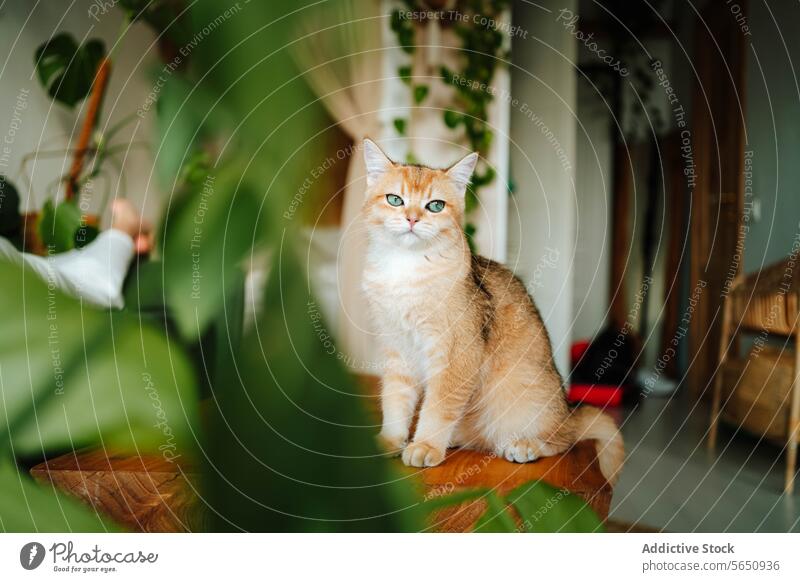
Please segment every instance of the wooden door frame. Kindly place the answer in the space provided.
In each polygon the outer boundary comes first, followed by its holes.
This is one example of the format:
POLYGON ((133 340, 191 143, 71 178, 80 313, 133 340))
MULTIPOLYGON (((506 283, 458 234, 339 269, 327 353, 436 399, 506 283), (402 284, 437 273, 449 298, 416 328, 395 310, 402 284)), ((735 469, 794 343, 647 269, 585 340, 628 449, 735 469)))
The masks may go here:
MULTIPOLYGON (((702 288, 702 295, 694 307, 688 332, 689 347, 688 380, 691 394, 695 399, 705 396, 718 364, 719 334, 722 317, 722 297, 725 291, 718 283, 703 285, 714 278, 710 271, 724 261, 729 278, 741 276, 741 259, 734 262, 720 242, 719 229, 734 227, 740 245, 744 197, 745 99, 747 42, 723 0, 710 0, 695 20, 695 39, 693 59, 697 74, 694 84, 691 141, 696 180, 693 188, 689 188, 691 211, 689 231, 690 241, 689 297, 702 288), (726 225, 718 223, 718 218, 732 210, 737 217, 726 225), (728 69, 717 66, 721 53, 728 69), (715 204, 718 212, 712 211, 715 204)), ((747 14, 747 2, 741 1, 742 11, 747 14)))

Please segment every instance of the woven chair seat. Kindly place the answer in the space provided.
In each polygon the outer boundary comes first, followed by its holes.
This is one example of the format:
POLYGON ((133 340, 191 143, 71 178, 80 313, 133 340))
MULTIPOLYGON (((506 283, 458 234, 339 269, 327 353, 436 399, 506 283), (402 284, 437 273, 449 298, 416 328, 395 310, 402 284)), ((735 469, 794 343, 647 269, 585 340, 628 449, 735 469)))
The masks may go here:
POLYGON ((735 324, 746 329, 784 335, 791 335, 797 327, 800 316, 800 276, 794 276, 795 270, 800 267, 800 263, 787 258, 739 280, 734 286, 731 292, 735 324))

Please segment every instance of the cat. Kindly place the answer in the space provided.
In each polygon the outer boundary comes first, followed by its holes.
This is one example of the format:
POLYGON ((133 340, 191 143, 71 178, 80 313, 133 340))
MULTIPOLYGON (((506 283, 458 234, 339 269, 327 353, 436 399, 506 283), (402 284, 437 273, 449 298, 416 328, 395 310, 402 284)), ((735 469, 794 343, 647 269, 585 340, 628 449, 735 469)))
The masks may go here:
POLYGON ((366 139, 363 144, 367 173, 367 187, 361 217, 368 239, 362 287, 382 345, 385 368, 381 384, 382 428, 377 438, 388 452, 400 455, 407 466, 422 467, 440 465, 449 446, 490 452, 511 461, 522 463, 561 453, 581 439, 595 439, 600 469, 610 484, 616 480, 624 458, 623 440, 612 419, 598 409, 585 406, 573 410, 568 406, 552 354, 549 337, 538 310, 522 282, 505 266, 471 253, 461 226, 465 208, 465 193, 479 156, 472 152, 447 170, 393 163, 373 141, 366 139), (420 399, 421 404, 413 440, 409 432, 420 399))

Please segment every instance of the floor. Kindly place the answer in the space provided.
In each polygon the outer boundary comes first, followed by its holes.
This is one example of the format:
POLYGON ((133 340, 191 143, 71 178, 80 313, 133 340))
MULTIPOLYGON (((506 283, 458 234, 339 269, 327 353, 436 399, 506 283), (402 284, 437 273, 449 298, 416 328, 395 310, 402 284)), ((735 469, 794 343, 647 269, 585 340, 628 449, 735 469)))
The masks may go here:
POLYGON ((636 526, 647 526, 670 532, 800 532, 800 486, 792 497, 782 494, 784 467, 780 447, 763 443, 752 437, 725 426, 721 428, 717 454, 707 452, 705 443, 708 415, 707 409, 701 405, 696 406, 678 394, 670 399, 651 397, 623 413, 620 419, 628 453, 625 468, 614 493, 610 518, 636 526))

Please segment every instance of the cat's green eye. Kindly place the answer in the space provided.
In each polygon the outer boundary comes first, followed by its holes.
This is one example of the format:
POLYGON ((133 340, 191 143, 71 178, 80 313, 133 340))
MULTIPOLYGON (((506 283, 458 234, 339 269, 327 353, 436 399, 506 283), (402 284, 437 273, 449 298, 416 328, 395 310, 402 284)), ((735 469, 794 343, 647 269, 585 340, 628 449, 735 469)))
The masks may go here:
POLYGON ((441 212, 445 206, 445 202, 441 200, 433 200, 426 205, 426 207, 430 212, 437 213, 441 212))
POLYGON ((404 203, 401 197, 394 194, 387 194, 386 197, 387 201, 390 205, 395 207, 402 206, 404 203))

